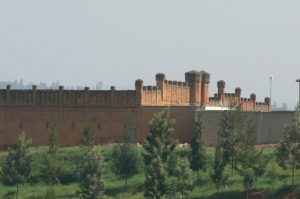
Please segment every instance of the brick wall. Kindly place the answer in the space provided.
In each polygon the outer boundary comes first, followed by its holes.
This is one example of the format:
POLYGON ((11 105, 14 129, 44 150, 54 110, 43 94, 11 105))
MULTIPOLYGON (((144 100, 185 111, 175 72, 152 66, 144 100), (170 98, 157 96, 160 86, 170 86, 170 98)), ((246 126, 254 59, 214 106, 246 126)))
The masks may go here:
MULTIPOLYGON (((95 131, 98 143, 120 142, 123 138, 123 128, 128 118, 131 118, 136 128, 138 141, 141 142, 148 132, 148 126, 149 122, 155 113, 161 110, 164 107, 158 106, 147 107, 110 107, 106 108, 102 107, 87 108, 83 107, 64 107, 60 108, 42 107, 37 107, 33 108, 29 107, 12 107, 0 108, 0 143, 1 147, 9 146, 16 142, 17 136, 21 130, 25 130, 27 135, 33 139, 33 146, 47 145, 49 136, 48 129, 53 123, 57 123, 59 130, 58 136, 60 144, 64 146, 70 146, 79 144, 82 130, 87 123, 91 124, 95 131)), ((255 122, 257 129, 257 139, 258 143, 275 143, 279 141, 282 135, 283 130, 286 125, 290 123, 293 112, 245 112, 255 122)), ((173 106, 171 109, 171 117, 176 119, 175 128, 175 137, 179 138, 181 142, 190 142, 195 133, 194 124, 194 120, 196 107, 188 106, 173 106)), ((222 112, 214 111, 207 111, 204 115, 205 126, 204 135, 205 140, 211 145, 216 144, 217 140, 218 125, 222 112)))
MULTIPOLYGON (((210 76, 208 72, 202 71, 190 71, 185 74, 185 82, 167 80, 164 74, 160 73, 156 74, 156 86, 144 86, 142 80, 136 80, 135 85, 135 90, 117 90, 112 86, 110 90, 101 91, 91 90, 87 87, 83 90, 66 90, 61 86, 56 90, 40 90, 34 85, 31 90, 17 90, 11 89, 9 85, 4 89, 0 90, 0 146, 6 146, 11 145, 15 142, 20 131, 25 130, 28 136, 33 138, 33 143, 35 146, 48 144, 48 129, 55 121, 59 127, 59 140, 63 146, 68 146, 75 145, 80 143, 81 132, 88 121, 94 126, 97 137, 99 143, 118 142, 122 140, 123 134, 123 128, 127 118, 130 116, 134 122, 138 135, 139 142, 141 142, 148 131, 148 124, 154 113, 158 112, 165 106, 171 106, 171 114, 176 119, 175 130, 175 136, 179 138, 182 142, 189 142, 192 138, 194 134, 194 121, 195 109, 201 105, 210 106, 229 106, 233 101, 241 104, 243 109, 247 111, 270 111, 270 99, 266 97, 265 102, 256 102, 256 98, 255 94, 251 94, 250 98, 241 98, 241 89, 237 88, 234 93, 224 93, 225 81, 218 81, 218 93, 209 99, 210 76)), ((276 113, 263 113, 263 121, 260 128, 262 131, 258 140, 260 142, 274 142, 278 141, 282 133, 281 129, 288 121, 290 114, 276 113)), ((215 144, 218 127, 218 119, 220 116, 220 112, 205 112, 206 129, 204 134, 209 144, 215 144)), ((257 113, 247 113, 252 115, 257 113)), ((261 121, 256 118, 256 121, 261 121)))

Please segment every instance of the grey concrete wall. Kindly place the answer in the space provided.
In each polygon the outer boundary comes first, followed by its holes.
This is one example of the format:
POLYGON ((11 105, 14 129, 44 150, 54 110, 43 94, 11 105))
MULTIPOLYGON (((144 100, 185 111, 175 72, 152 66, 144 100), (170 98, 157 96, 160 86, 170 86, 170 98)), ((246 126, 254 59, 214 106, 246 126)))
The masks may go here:
MULTIPOLYGON (((282 137, 285 126, 290 125, 294 112, 292 111, 287 111, 283 112, 244 112, 253 122, 256 126, 257 136, 257 144, 265 144, 278 143, 282 137)), ((171 107, 171 117, 176 118, 175 129, 175 137, 179 139, 181 143, 182 142, 190 142, 195 134, 194 122, 195 116, 195 107, 185 106, 187 107, 182 106, 178 107, 171 107)), ((219 129, 219 123, 223 113, 220 111, 205 111, 203 117, 205 126, 203 135, 205 140, 207 141, 208 145, 215 145, 217 142, 217 136, 219 129)), ((138 129, 140 134, 140 138, 142 138, 146 135, 148 126, 148 122, 152 118, 153 114, 161 110, 163 107, 144 107, 140 109, 141 113, 137 123, 141 125, 138 129)))
MULTIPOLYGON (((284 112, 245 112, 249 117, 256 125, 257 135, 257 143, 260 144, 278 143, 282 137, 285 126, 290 125, 294 112, 290 111, 286 111, 284 112)), ((219 122, 222 116, 222 112, 216 111, 208 111, 204 113, 205 128, 204 133, 205 139, 209 145, 215 145, 217 142, 217 135, 219 128, 219 122)))

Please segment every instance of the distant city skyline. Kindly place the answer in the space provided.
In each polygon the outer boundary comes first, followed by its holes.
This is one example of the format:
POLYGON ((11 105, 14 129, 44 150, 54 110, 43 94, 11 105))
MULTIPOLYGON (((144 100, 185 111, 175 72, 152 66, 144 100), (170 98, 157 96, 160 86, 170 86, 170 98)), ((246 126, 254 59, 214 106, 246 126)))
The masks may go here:
POLYGON ((287 103, 292 110, 295 106, 298 99, 298 84, 294 81, 300 77, 300 25, 297 21, 300 17, 300 2, 296 0, 284 1, 279 0, 227 1, 179 1, 175 0, 159 1, 101 1, 93 0, 89 1, 71 0, 33 1, 10 0, 0 2, 0 81, 11 81, 23 78, 26 83, 32 82, 36 84, 43 82, 48 84, 59 81, 61 85, 68 86, 72 85, 85 86, 96 85, 99 81, 103 82, 103 88, 114 86, 118 89, 133 89, 135 79, 143 79, 146 85, 155 85, 155 73, 162 72, 166 74, 167 79, 183 81, 185 72, 192 70, 205 70, 211 74, 211 96, 217 91, 216 82, 221 79, 226 82, 225 92, 234 92, 234 88, 238 86, 242 88, 242 96, 249 97, 251 93, 257 93, 257 101, 263 101, 264 97, 269 96, 270 85, 269 78, 273 74, 272 99, 278 104, 287 103))

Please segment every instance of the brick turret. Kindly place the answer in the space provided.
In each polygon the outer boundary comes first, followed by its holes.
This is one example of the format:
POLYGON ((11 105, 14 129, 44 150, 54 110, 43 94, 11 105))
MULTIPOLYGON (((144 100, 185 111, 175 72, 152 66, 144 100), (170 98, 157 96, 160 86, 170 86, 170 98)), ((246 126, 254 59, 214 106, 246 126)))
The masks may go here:
POLYGON ((223 102, 224 96, 225 82, 226 81, 221 80, 217 82, 218 92, 218 98, 221 102, 222 100, 223 102))
POLYGON ((32 85, 32 106, 34 107, 36 104, 36 96, 37 86, 36 85, 32 85))
POLYGON ((250 99, 252 103, 252 106, 253 110, 256 110, 256 95, 257 94, 253 93, 250 95, 250 99))
POLYGON ((139 106, 142 104, 142 98, 143 84, 143 80, 139 79, 138 78, 135 82, 136 96, 136 105, 139 106))
POLYGON ((10 103, 10 97, 11 85, 7 85, 6 88, 6 105, 8 106, 10 103))
POLYGON ((161 95, 162 100, 165 100, 166 98, 166 86, 165 82, 166 78, 165 74, 161 73, 157 73, 156 76, 156 84, 159 90, 160 88, 161 92, 162 90, 161 95))
POLYGON ((210 74, 205 71, 202 71, 200 72, 202 77, 201 92, 201 105, 204 106, 208 104, 209 104, 209 92, 210 78, 210 74))
POLYGON ((161 73, 157 73, 156 76, 156 85, 157 85, 159 89, 163 89, 163 85, 166 78, 165 74, 161 73))
POLYGON ((190 88, 190 104, 193 105, 200 105, 201 101, 201 87, 202 75, 200 72, 196 71, 192 70, 194 71, 190 71, 186 73, 185 74, 185 80, 188 84, 190 88))
POLYGON ((239 87, 238 86, 235 90, 235 96, 239 98, 241 97, 241 88, 239 87))
POLYGON ((270 97, 265 97, 264 102, 265 100, 266 105, 268 106, 268 110, 271 111, 271 101, 270 97))

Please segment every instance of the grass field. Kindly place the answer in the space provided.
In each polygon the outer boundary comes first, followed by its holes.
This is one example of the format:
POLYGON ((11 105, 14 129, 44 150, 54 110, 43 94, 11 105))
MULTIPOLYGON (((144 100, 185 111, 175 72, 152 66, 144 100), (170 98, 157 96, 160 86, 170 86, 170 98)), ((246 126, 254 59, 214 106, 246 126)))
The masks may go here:
MULTIPOLYGON (((105 161, 105 170, 104 178, 106 190, 105 191, 105 199, 116 198, 124 199, 128 198, 132 199, 139 198, 143 198, 143 189, 144 175, 142 170, 139 174, 128 180, 128 186, 124 187, 124 181, 113 174, 109 161, 111 150, 111 146, 101 146, 102 155, 105 161)), ((282 170, 275 161, 274 149, 270 147, 264 149, 263 157, 269 160, 265 174, 257 180, 256 189, 265 192, 266 198, 279 198, 278 196, 282 193, 286 193, 291 192, 291 176, 290 178, 291 170, 282 170)), ((217 191, 209 176, 211 165, 206 173, 201 172, 201 181, 194 184, 194 188, 189 197, 193 199, 228 198, 232 199, 237 198, 244 198, 243 193, 242 178, 236 173, 229 179, 230 183, 226 186, 217 191)), ((46 192, 49 187, 44 183, 43 183, 41 170, 43 166, 44 156, 47 147, 39 147, 37 148, 32 148, 31 152, 33 156, 32 171, 30 180, 31 182, 20 187, 20 198, 29 199, 35 199, 44 198, 46 192)), ((61 148, 60 153, 66 164, 67 172, 62 179, 63 184, 60 184, 54 187, 58 198, 76 198, 75 192, 78 188, 74 174, 77 162, 81 152, 80 147, 70 147, 66 148, 61 148)), ((10 198, 9 196, 16 188, 0 184, 0 198, 10 198)), ((175 151, 176 155, 183 157, 189 153, 189 148, 177 148, 175 151)), ((209 160, 209 164, 213 164, 214 148, 208 148, 209 160)), ((295 184, 300 185, 300 169, 296 171, 295 184)), ((292 190, 297 193, 300 194, 300 187, 298 186, 292 190)), ((1 152, 0 158, 4 159, 6 152, 1 152)), ((196 183, 196 172, 192 175, 194 180, 196 183)), ((142 153, 142 148, 137 149, 142 153)))

